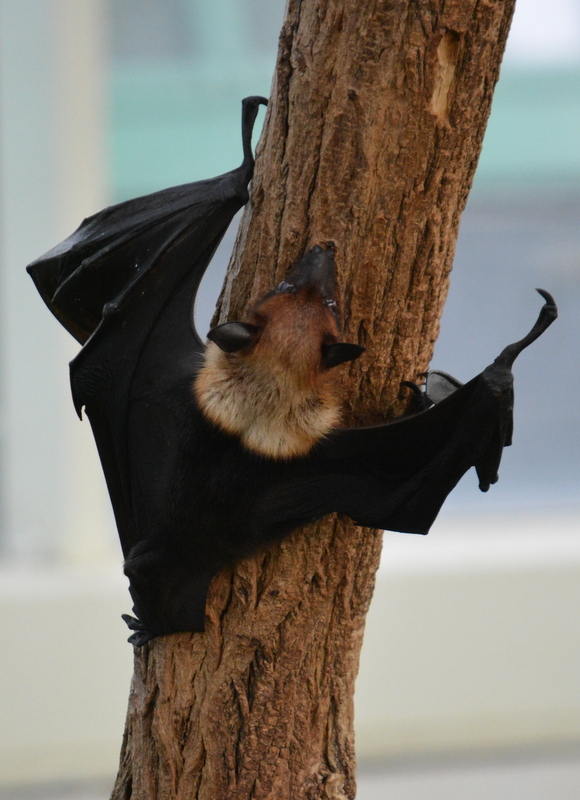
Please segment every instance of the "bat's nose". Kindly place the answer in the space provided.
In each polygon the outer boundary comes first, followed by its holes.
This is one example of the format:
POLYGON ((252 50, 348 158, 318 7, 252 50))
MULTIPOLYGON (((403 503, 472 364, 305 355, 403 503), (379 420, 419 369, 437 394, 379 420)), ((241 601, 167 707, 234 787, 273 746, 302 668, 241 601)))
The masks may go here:
POLYGON ((292 268, 285 280, 294 285, 296 289, 313 288, 325 297, 334 297, 335 289, 335 279, 336 275, 333 249, 324 249, 317 244, 301 258, 292 268))

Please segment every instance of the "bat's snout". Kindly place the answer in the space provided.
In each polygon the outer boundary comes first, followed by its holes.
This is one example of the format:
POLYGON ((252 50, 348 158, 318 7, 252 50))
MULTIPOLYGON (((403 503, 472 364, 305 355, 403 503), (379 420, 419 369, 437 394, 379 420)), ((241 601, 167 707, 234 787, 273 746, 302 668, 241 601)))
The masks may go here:
POLYGON ((326 298, 333 298, 336 290, 336 273, 334 257, 334 251, 330 249, 324 249, 317 244, 301 258, 292 268, 286 278, 286 282, 293 285, 297 290, 304 289, 314 289, 326 298))

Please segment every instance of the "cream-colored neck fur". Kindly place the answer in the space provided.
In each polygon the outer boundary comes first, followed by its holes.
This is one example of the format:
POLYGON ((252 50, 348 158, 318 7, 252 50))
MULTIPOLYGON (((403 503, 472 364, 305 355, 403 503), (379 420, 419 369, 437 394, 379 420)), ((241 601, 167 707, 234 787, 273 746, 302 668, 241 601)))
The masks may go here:
POLYGON ((205 362, 194 383, 194 393, 202 412, 214 423, 227 432, 239 436, 243 444, 251 451, 273 458, 284 459, 304 455, 339 422, 340 408, 334 396, 334 387, 330 379, 307 382, 291 375, 288 370, 262 367, 254 361, 236 354, 226 355, 211 341, 206 348, 205 362))

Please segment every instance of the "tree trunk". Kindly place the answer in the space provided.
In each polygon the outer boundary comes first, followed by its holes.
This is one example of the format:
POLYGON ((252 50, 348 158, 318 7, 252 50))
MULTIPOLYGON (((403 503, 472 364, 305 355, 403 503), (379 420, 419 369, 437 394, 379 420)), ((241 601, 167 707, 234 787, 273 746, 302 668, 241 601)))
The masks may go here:
MULTIPOLYGON (((281 36, 277 69, 252 188, 220 306, 222 320, 239 318, 248 305, 282 278, 290 264, 316 243, 335 241, 345 338, 367 346, 367 353, 350 367, 344 381, 346 423, 372 423, 403 410, 399 381, 416 379, 429 362, 446 293, 459 222, 477 161, 515 0, 290 0, 281 36)), ((112 798, 140 800, 344 800, 355 797, 353 693, 365 620, 381 548, 381 532, 359 528, 343 518, 332 517, 294 533, 280 545, 218 575, 211 587, 206 633, 165 636, 137 651, 120 769, 112 798)))

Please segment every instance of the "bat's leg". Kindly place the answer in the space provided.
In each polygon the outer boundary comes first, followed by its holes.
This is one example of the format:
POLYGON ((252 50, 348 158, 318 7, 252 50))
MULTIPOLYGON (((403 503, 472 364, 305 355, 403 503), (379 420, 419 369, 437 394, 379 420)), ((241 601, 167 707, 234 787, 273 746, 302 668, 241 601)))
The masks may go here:
POLYGON ((130 592, 135 604, 133 610, 137 617, 122 616, 129 628, 135 632, 128 640, 139 647, 156 636, 185 631, 204 631, 205 606, 208 589, 213 576, 218 570, 208 570, 206 561, 196 558, 194 554, 173 542, 154 541, 141 543, 132 549, 126 561, 124 570, 130 581, 130 592), (197 570, 197 563, 204 563, 204 572, 197 570))

